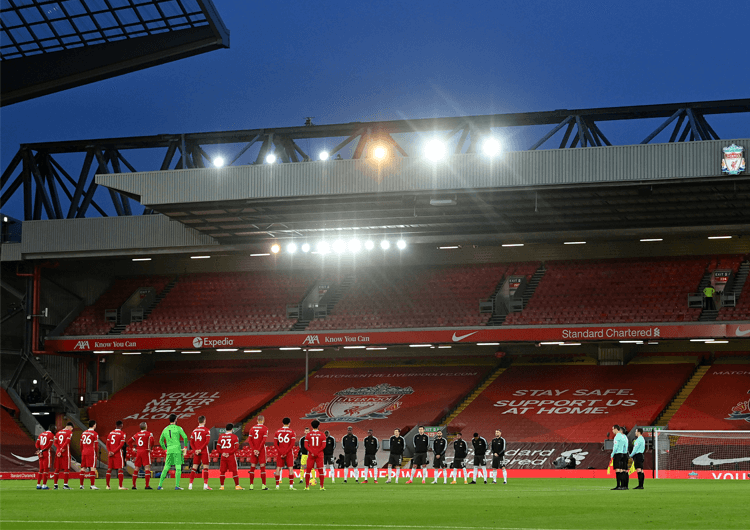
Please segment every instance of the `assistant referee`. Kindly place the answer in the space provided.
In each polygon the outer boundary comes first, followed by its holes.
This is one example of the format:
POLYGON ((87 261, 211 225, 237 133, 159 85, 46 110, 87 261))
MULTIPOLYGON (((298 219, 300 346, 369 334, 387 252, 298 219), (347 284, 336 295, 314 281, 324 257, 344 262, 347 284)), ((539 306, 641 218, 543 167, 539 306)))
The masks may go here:
POLYGON ((633 489, 644 489, 644 484, 645 476, 643 469, 645 446, 645 439, 643 435, 644 430, 640 427, 636 429, 636 437, 633 449, 630 455, 634 462, 634 467, 636 468, 639 484, 639 485, 633 489))
POLYGON ((623 428, 618 425, 614 425, 612 429, 613 434, 615 434, 612 453, 612 460, 616 475, 617 486, 611 490, 627 490, 628 476, 627 470, 628 450, 628 442, 627 438, 623 432, 623 428))

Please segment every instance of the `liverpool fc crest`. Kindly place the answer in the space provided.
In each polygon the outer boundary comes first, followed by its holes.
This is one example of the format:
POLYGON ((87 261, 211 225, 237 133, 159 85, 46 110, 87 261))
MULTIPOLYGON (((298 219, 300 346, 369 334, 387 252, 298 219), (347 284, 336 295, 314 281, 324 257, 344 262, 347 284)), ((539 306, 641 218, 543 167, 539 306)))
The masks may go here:
POLYGON ((398 387, 385 383, 374 386, 359 388, 351 387, 335 393, 331 401, 320 404, 301 419, 316 419, 323 423, 344 422, 349 423, 386 418, 401 405, 400 399, 404 396, 414 393, 412 387, 398 387))
POLYGON ((746 164, 744 156, 744 147, 733 144, 722 149, 723 153, 722 162, 722 172, 731 175, 736 175, 742 172, 746 169, 746 164))

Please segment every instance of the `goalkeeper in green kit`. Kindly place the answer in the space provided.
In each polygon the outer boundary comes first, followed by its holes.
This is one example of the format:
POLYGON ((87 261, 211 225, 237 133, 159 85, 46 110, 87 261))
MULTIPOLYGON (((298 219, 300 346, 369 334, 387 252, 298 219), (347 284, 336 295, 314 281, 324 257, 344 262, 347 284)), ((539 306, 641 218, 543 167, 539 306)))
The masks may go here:
POLYGON ((157 490, 163 490, 162 485, 172 466, 175 466, 176 483, 175 490, 183 490, 179 486, 181 477, 181 473, 183 462, 183 457, 186 449, 181 446, 180 439, 183 439, 187 445, 188 437, 182 428, 176 425, 177 416, 172 413, 169 417, 170 424, 163 430, 159 442, 162 448, 166 450, 166 456, 164 465, 157 490))

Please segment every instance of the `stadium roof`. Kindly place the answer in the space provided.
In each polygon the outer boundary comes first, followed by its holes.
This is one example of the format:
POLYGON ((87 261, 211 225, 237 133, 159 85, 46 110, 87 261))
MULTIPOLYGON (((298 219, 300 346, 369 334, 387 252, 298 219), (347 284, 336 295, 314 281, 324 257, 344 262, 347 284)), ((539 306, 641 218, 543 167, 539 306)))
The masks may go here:
POLYGON ((4 0, 0 9, 0 57, 2 72, 0 105, 7 105, 171 61, 229 46, 229 34, 211 0, 4 0))

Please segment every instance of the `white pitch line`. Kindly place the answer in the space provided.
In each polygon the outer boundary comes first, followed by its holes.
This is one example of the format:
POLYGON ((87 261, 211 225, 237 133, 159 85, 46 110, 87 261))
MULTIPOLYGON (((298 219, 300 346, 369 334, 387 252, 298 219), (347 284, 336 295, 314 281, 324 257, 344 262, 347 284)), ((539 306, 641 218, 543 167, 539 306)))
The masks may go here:
MULTIPOLYGON (((30 523, 92 525, 122 524, 139 525, 171 525, 178 526, 191 525, 256 527, 260 526, 269 527, 309 527, 311 523, 227 522, 208 522, 178 521, 171 522, 163 521, 92 521, 88 520, 68 521, 15 520, 0 520, 0 523, 30 523)), ((316 523, 317 526, 332 528, 350 528, 415 529, 460 530, 562 530, 564 529, 506 527, 488 526, 447 526, 425 525, 410 525, 342 524, 331 523, 325 524, 316 523)))

